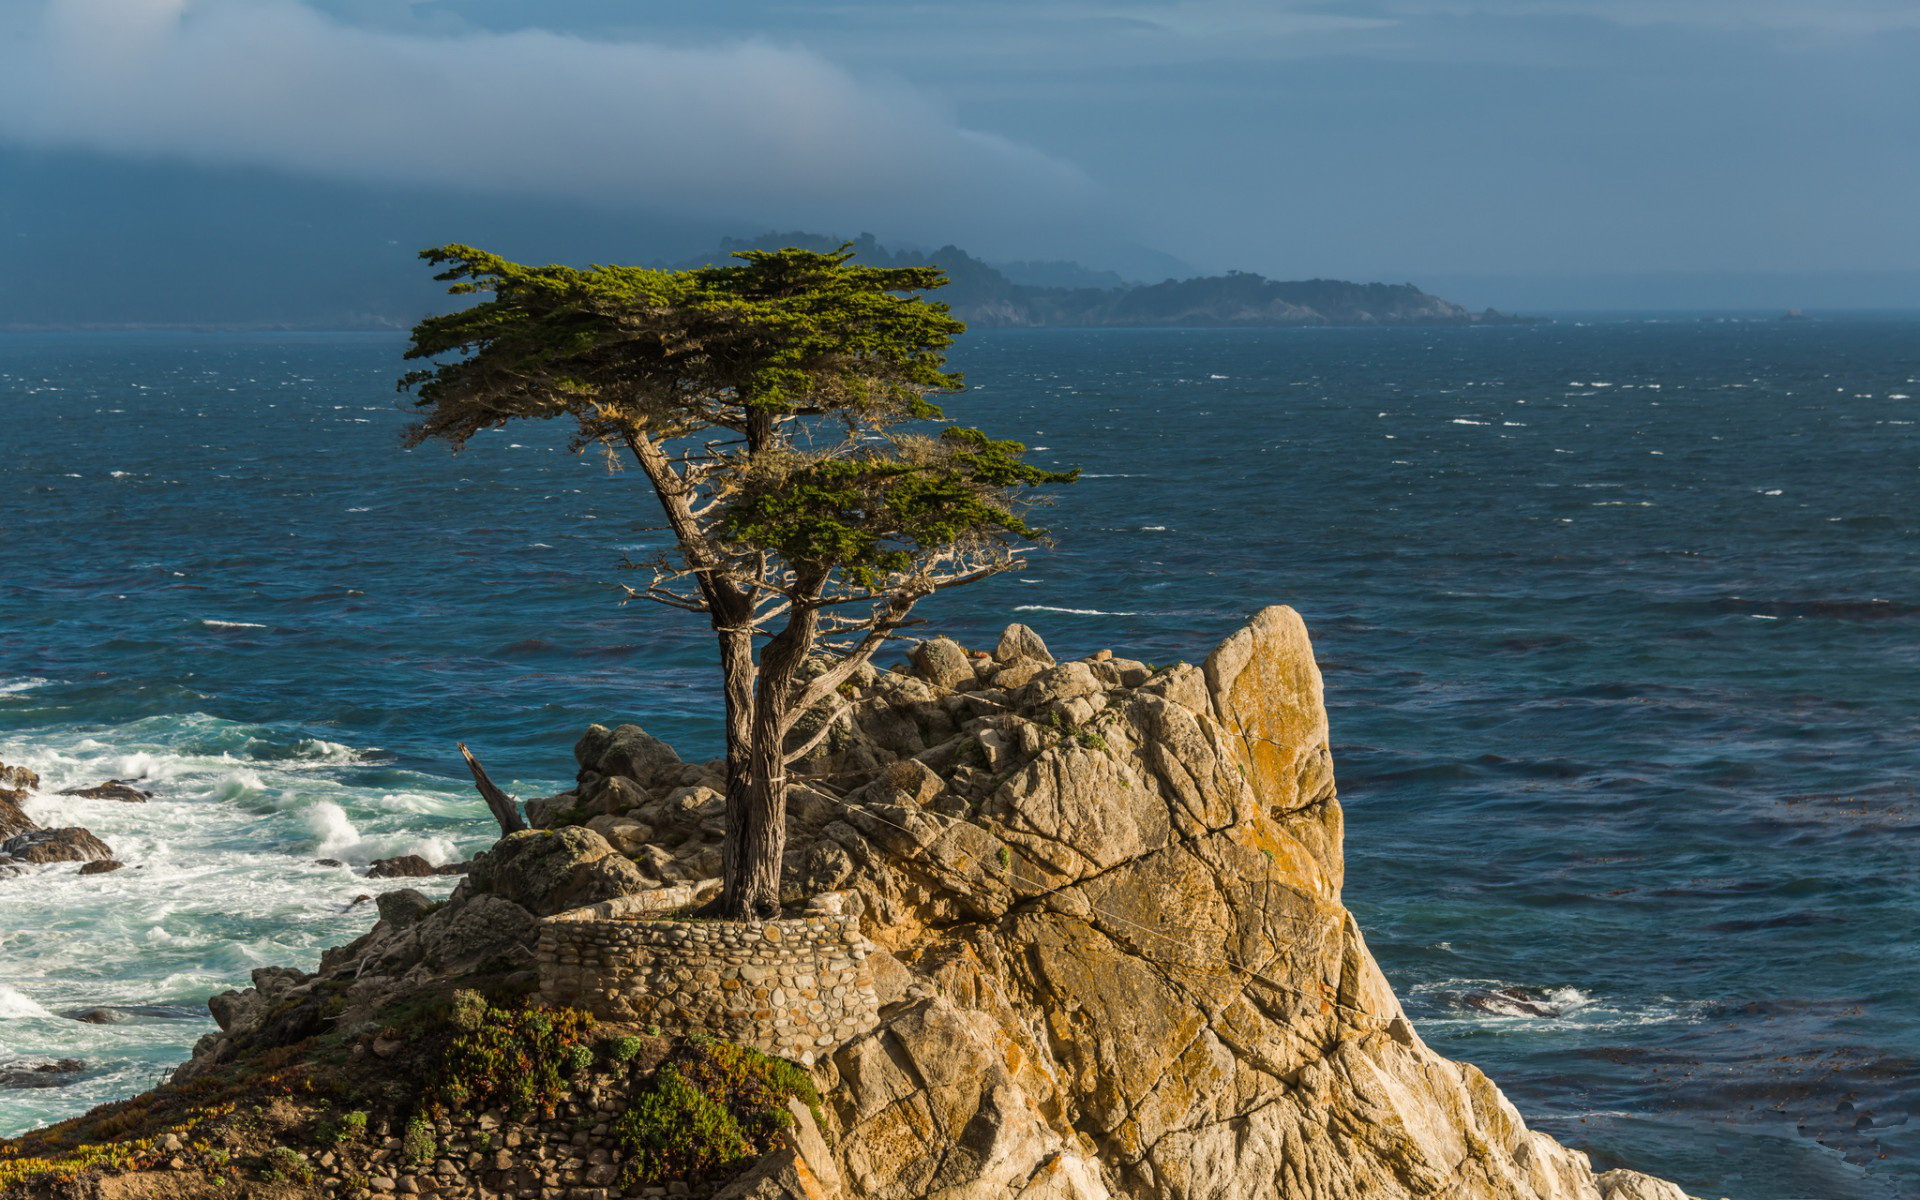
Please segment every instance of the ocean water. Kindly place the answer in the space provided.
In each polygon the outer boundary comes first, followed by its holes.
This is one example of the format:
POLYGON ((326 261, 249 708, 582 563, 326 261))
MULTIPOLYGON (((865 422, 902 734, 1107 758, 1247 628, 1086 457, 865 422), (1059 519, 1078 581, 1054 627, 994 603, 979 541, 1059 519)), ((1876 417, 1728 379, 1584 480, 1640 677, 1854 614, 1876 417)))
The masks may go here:
MULTIPOLYGON (((1258 606, 1288 602, 1305 614, 1324 664, 1348 832, 1348 901, 1427 1040, 1486 1069, 1533 1123, 1597 1158, 1674 1177, 1700 1196, 1884 1198, 1920 1193, 1920 796, 1920 321, 1893 318, 1790 323, 1597 320, 1487 329, 997 332, 969 335, 957 358, 974 387, 950 411, 1087 472, 1043 517, 1058 543, 1024 570, 927 606, 937 626, 979 643, 1020 619, 1068 655, 1108 646, 1151 661, 1197 660, 1258 606)), ((453 748, 463 740, 519 795, 548 794, 569 782, 571 741, 589 721, 636 720, 694 757, 716 752, 716 699, 697 623, 617 601, 619 557, 658 544, 650 500, 637 478, 566 453, 562 428, 523 427, 481 437, 465 454, 400 449, 396 336, 184 335, 0 336, 0 759, 38 769, 50 789, 134 777, 156 793, 149 805, 37 798, 41 823, 82 822, 118 849, 126 871, 0 879, 0 1061, 77 1056, 89 1065, 70 1087, 0 1091, 0 1135, 58 1118, 154 1082, 210 1027, 202 1002, 265 963, 307 964, 372 922, 353 864, 404 851, 453 860, 486 843, 488 821, 453 748), (104 1026, 63 1015, 102 1004, 135 1010, 104 1026)))

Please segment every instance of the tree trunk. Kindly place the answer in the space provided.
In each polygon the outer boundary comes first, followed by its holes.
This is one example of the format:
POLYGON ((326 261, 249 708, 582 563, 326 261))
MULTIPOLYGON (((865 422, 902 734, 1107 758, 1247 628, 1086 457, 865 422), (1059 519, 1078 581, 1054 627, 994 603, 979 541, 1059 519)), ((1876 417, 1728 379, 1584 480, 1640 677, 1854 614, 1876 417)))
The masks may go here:
POLYGON ((763 920, 779 916, 782 863, 786 837, 787 788, 784 737, 797 674, 813 647, 819 619, 818 608, 796 602, 785 628, 768 643, 761 657, 753 694, 750 749, 743 809, 739 822, 730 822, 726 857, 729 876, 722 898, 722 915, 739 920, 763 920))
POLYGON ((746 611, 724 613, 717 606, 714 614, 723 678, 726 777, 725 830, 722 847, 723 897, 733 895, 744 857, 741 835, 745 827, 750 804, 751 757, 755 685, 752 636, 746 611))

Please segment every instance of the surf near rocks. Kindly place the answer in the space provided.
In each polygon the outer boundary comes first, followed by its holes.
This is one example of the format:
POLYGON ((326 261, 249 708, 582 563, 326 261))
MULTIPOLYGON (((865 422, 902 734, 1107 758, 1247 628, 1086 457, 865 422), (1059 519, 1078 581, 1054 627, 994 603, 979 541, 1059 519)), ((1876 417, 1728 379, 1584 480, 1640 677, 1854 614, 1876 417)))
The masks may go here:
MULTIPOLYGON (((0 878, 23 874, 29 867, 80 862, 82 874, 98 874, 118 868, 111 848, 84 827, 43 828, 26 814, 22 804, 39 786, 39 775, 25 768, 0 763, 0 878)), ((83 790, 66 794, 89 795, 89 791, 83 790)), ((109 781, 115 789, 129 786, 109 781)))

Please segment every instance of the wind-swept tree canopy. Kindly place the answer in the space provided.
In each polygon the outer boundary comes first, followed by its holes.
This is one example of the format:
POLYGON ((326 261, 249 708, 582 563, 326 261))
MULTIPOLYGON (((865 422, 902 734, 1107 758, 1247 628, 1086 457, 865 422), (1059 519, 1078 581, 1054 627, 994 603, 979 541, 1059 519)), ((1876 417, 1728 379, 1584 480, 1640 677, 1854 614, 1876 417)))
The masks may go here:
POLYGON ((417 325, 406 357, 433 363, 402 378, 424 413, 408 444, 441 438, 459 447, 476 434, 517 419, 573 418, 575 448, 598 446, 642 470, 665 514, 675 544, 651 563, 652 580, 628 593, 708 616, 717 635, 727 711, 728 811, 725 905, 733 916, 765 915, 777 910, 787 764, 810 749, 839 717, 831 713, 802 746, 791 744, 797 727, 906 623, 915 603, 934 592, 1008 569, 1041 534, 1022 517, 1032 488, 1075 478, 1025 463, 1023 445, 950 425, 930 396, 962 390, 961 376, 945 371, 944 352, 965 327, 919 294, 944 282, 939 269, 853 266, 850 252, 758 251, 737 255, 741 264, 675 272, 627 267, 529 267, 462 245, 425 252, 453 293, 486 295, 486 300, 417 325))

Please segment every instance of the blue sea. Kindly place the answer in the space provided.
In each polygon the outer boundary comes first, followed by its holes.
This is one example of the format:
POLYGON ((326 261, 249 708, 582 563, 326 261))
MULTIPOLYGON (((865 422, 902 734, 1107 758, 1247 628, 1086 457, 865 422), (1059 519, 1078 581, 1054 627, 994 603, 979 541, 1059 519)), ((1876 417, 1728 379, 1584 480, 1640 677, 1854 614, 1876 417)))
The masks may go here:
MULTIPOLYGON (((1892 317, 1797 321, 1593 318, 1502 328, 981 332, 957 352, 972 387, 949 411, 1086 473, 1041 516, 1058 542, 1022 572, 944 597, 926 615, 975 645, 1023 620, 1060 651, 1196 661, 1259 606, 1286 602, 1305 614, 1324 666, 1347 830, 1348 901, 1427 1040, 1489 1072, 1534 1124, 1596 1157, 1672 1177, 1700 1196, 1764 1200, 1920 1195, 1920 458, 1920 320, 1892 317)), ((209 1027, 203 1000, 267 963, 308 965, 372 921, 354 865, 398 852, 451 861, 485 845, 489 826, 453 746, 467 741, 501 782, 525 797, 566 787, 576 734, 591 721, 635 720, 695 757, 718 752, 710 643, 692 617, 618 602, 621 557, 659 544, 652 501, 638 477, 568 453, 561 427, 520 427, 480 437, 465 453, 401 448, 398 335, 69 334, 0 336, 0 761, 34 767, 52 788, 136 778, 156 794, 145 806, 41 796, 29 809, 43 824, 84 823, 115 847, 128 869, 85 879, 68 870, 0 881, 0 1060, 78 1056, 87 1071, 67 1088, 0 1091, 0 1135, 58 1118, 155 1082, 209 1027), (107 1025, 63 1015, 101 1005, 137 1008, 107 1025)))

